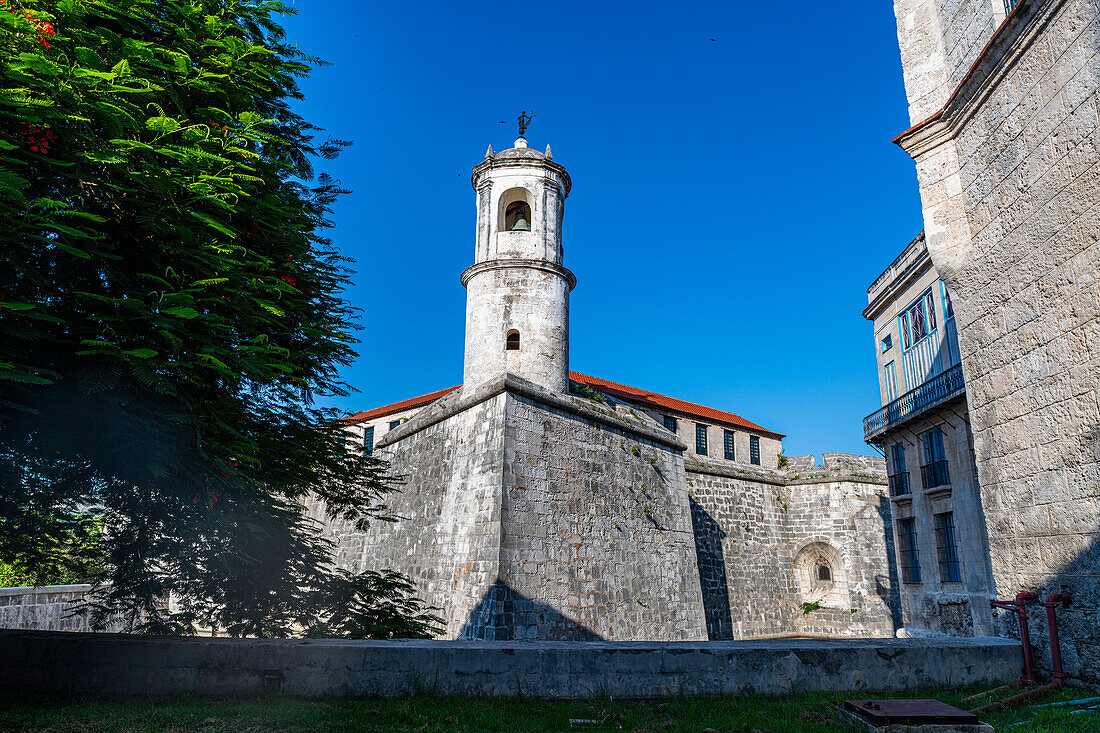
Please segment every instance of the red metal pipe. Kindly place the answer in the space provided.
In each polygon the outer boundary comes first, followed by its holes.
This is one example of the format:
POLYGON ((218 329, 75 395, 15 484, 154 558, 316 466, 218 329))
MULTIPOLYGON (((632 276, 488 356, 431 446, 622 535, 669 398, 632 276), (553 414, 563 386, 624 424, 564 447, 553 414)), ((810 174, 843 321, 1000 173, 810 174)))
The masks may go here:
POLYGON ((1052 675, 1055 682, 1063 682, 1065 677, 1063 670, 1060 649, 1060 642, 1056 614, 1056 607, 1058 603, 1068 604, 1071 598, 1071 591, 1050 592, 1045 598, 1042 604, 1046 609, 1049 639, 1051 652, 1052 675))
POLYGON ((1035 669, 1030 640, 1026 608, 1026 604, 1037 599, 1037 594, 1031 591, 1020 591, 1012 602, 995 600, 990 601, 991 607, 1014 611, 1017 617, 1024 663, 1024 675, 1020 682, 1026 685, 1031 685, 1036 683, 1035 669))
MULTIPOLYGON (((1051 648, 1052 682, 1043 686, 1028 690, 1008 698, 972 709, 972 714, 1009 706, 1057 690, 1065 685, 1060 650, 1060 641, 1057 628, 1056 609, 1058 603, 1068 603, 1071 598, 1071 591, 1048 593, 1042 604, 1047 610, 1048 632, 1051 648)), ((994 602, 990 604, 1000 607, 1008 606, 1003 602, 994 602)), ((1021 626, 1021 636, 1023 639, 1025 626, 1021 626)), ((1017 596, 1017 601, 1022 600, 1023 593, 1017 596)), ((1030 664, 1025 660, 1025 665, 1030 664)))

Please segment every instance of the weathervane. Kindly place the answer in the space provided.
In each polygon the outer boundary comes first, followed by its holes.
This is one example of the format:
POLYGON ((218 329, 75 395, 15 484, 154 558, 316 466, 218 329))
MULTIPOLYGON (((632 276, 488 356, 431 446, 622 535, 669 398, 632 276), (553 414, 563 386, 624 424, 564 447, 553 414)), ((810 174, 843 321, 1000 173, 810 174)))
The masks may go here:
POLYGON ((523 110, 518 118, 519 132, 519 137, 523 137, 527 128, 530 124, 535 115, 533 111, 529 116, 525 110, 523 110))

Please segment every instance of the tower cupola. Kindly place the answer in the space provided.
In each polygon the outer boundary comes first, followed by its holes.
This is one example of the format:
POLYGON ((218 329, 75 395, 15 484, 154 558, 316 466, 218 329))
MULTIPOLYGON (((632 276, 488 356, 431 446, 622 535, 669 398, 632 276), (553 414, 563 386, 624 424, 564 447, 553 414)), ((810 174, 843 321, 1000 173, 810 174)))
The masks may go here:
POLYGON ((549 145, 544 153, 531 149, 522 134, 509 149, 494 153, 490 146, 485 159, 474 167, 471 181, 476 194, 475 263, 461 274, 467 293, 464 385, 472 389, 509 372, 558 392, 568 391, 568 297, 577 280, 563 264, 562 231, 564 204, 572 183, 564 167, 553 161, 549 145))

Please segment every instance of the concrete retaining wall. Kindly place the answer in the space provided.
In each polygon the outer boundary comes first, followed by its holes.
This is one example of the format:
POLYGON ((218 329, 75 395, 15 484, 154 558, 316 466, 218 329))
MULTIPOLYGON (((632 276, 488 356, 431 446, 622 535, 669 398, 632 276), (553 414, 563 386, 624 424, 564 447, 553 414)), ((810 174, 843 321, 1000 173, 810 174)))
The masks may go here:
POLYGON ((442 694, 489 696, 533 695, 550 698, 582 698, 598 694, 626 697, 656 697, 680 694, 702 695, 827 690, 896 690, 934 685, 951 686, 1010 681, 1020 675, 1019 643, 993 638, 959 639, 803 640, 719 642, 564 642, 249 640, 210 638, 160 638, 127 635, 0 631, 0 689, 75 694, 244 694, 271 692, 300 696, 325 695, 402 696, 422 690, 442 694))

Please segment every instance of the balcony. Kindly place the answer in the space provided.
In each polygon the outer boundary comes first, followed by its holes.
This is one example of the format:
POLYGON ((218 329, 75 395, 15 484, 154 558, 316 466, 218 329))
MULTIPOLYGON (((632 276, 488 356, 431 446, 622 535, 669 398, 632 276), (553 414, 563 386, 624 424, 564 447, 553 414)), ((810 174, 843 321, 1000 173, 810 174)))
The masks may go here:
POLYGON ((921 471, 923 487, 926 491, 937 487, 949 485, 950 481, 947 462, 946 460, 939 460, 921 467, 921 471))
POLYGON ((965 392, 961 365, 957 364, 913 389, 864 419, 865 442, 874 443, 885 432, 965 392))
POLYGON ((888 480, 890 496, 902 496, 910 494, 909 479, 909 472, 903 472, 896 474, 892 474, 888 476, 888 480))

